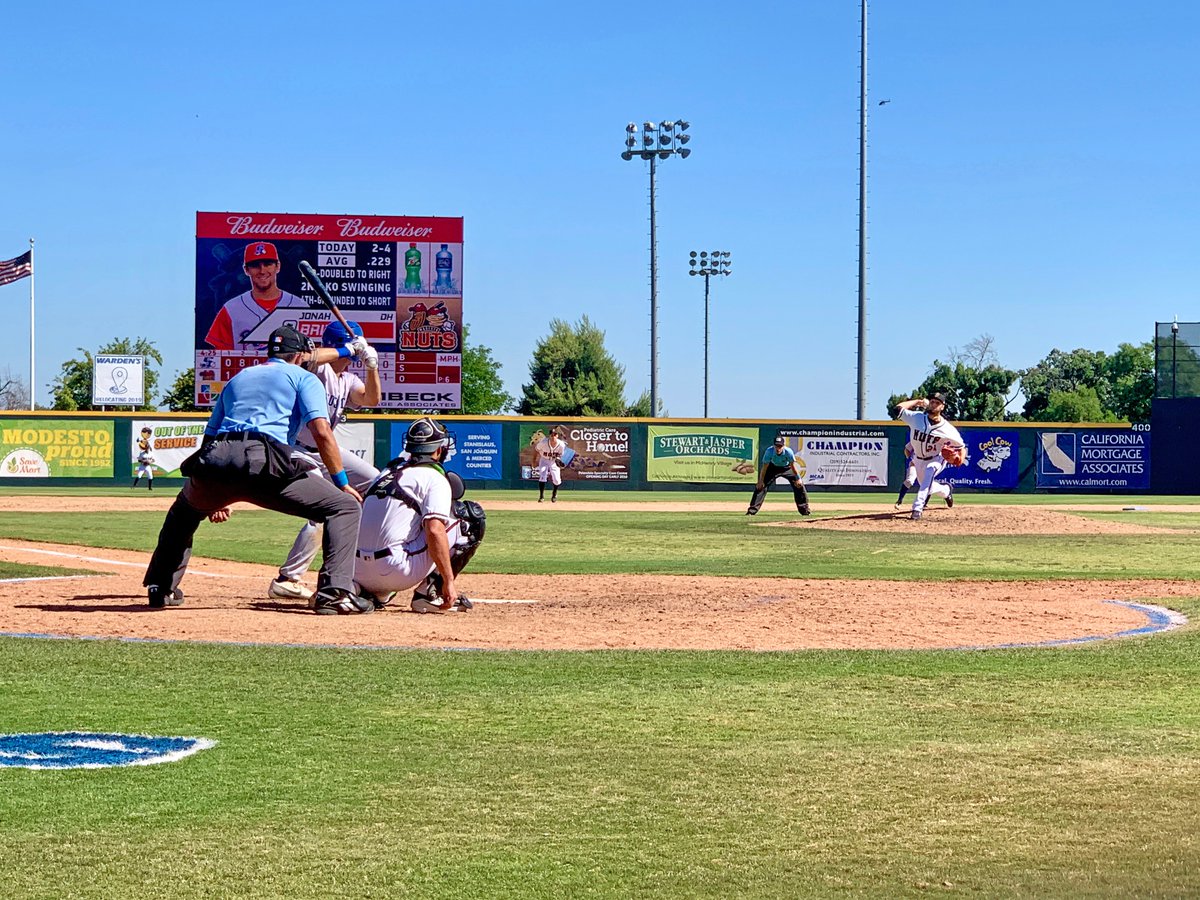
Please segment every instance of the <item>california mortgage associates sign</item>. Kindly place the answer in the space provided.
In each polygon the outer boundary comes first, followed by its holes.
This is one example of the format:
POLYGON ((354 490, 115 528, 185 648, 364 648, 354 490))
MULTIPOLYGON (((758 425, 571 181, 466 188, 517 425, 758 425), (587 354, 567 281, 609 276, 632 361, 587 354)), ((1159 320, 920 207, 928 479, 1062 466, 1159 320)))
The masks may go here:
POLYGON ((1037 450, 1037 487, 1077 490, 1148 490, 1150 481, 1150 434, 1148 426, 1134 426, 1134 429, 1110 429, 1038 431, 1037 450))

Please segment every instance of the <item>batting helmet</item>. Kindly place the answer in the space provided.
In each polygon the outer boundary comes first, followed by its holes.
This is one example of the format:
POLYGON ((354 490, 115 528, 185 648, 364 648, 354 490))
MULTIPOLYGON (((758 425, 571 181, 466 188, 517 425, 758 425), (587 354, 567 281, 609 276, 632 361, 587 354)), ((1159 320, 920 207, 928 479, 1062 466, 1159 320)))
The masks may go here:
POLYGON ((427 417, 416 420, 409 428, 406 434, 404 450, 414 457, 423 456, 432 456, 441 446, 449 447, 453 446, 453 440, 449 433, 442 425, 431 418, 427 417))
POLYGON ((348 322, 352 335, 340 321, 334 320, 324 329, 321 340, 322 346, 329 348, 338 348, 353 340, 354 336, 362 337, 364 332, 357 322, 352 321, 348 322))

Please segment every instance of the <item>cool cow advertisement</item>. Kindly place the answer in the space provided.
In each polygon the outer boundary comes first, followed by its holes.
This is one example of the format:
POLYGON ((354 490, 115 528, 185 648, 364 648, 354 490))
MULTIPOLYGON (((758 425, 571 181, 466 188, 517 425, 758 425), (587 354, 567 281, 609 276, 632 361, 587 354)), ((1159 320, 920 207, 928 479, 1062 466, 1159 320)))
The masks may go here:
POLYGON ((461 405, 462 293, 463 218, 218 212, 198 212, 196 227, 195 344, 196 404, 209 407, 224 385, 238 371, 265 359, 265 344, 271 330, 288 324, 317 341, 333 316, 300 273, 301 260, 313 265, 346 318, 361 325, 365 336, 378 351, 383 408, 459 409, 461 405))

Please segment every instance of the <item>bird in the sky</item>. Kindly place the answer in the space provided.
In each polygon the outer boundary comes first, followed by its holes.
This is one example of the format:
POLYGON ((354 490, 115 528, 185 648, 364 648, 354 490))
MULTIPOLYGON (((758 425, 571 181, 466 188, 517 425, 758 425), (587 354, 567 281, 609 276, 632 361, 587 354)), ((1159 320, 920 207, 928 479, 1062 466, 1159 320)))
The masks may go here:
POLYGON ((878 105, 881 106, 887 104, 891 102, 890 99, 885 99, 880 101, 878 105))

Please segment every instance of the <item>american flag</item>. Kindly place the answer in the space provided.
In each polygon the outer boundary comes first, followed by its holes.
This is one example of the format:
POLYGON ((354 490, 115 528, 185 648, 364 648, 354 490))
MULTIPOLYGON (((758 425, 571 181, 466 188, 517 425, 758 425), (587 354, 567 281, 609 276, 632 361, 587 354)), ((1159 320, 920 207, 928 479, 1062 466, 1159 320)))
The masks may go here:
POLYGON ((0 287, 32 275, 32 251, 28 251, 16 258, 5 261, 0 261, 0 287))

